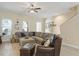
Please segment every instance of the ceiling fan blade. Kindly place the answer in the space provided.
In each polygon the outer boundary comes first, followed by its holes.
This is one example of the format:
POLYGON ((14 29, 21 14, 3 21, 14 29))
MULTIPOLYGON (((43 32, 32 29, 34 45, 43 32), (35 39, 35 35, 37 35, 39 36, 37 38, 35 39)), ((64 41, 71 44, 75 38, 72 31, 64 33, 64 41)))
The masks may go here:
POLYGON ((42 8, 35 8, 35 10, 40 10, 42 8))
POLYGON ((33 10, 37 13, 39 11, 35 10, 33 10))
POLYGON ((33 8, 33 10, 40 10, 42 8, 33 8))

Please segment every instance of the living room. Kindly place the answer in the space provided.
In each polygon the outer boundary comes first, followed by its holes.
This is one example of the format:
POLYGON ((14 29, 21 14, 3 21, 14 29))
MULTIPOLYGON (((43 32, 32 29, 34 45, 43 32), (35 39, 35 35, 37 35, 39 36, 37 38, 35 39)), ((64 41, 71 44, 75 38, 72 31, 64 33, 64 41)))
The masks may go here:
POLYGON ((0 29, 1 27, 0 32, 0 56, 72 56, 76 55, 74 56, 79 56, 79 46, 78 42, 79 44, 78 36, 79 32, 78 34, 79 27, 78 26, 79 19, 78 21, 79 15, 79 3, 77 2, 0 2, 0 29), (42 46, 41 49, 38 47, 36 46, 42 46), (53 43, 51 45, 51 41, 52 39, 53 43), (56 39, 58 40, 53 40, 56 39), (31 42, 30 44, 28 43, 31 42), (39 36, 39 40, 38 38, 39 36))

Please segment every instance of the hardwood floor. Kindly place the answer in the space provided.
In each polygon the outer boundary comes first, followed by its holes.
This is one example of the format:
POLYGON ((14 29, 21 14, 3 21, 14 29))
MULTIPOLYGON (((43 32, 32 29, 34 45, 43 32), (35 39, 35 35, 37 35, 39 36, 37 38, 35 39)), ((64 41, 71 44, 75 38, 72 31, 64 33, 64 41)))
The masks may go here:
MULTIPOLYGON (((20 50, 19 52, 20 48, 19 43, 2 43, 4 44, 0 44, 0 56, 19 56, 20 54, 20 50)), ((61 48, 61 52, 60 55, 63 56, 79 56, 79 50, 71 48, 66 46, 62 46, 61 48)))
POLYGON ((20 54, 20 53, 19 51, 20 47, 18 43, 2 43, 4 44, 0 44, 0 56, 19 56, 20 54))
POLYGON ((61 52, 60 55, 63 56, 79 56, 79 49, 72 48, 67 46, 63 46, 62 44, 61 48, 61 52))

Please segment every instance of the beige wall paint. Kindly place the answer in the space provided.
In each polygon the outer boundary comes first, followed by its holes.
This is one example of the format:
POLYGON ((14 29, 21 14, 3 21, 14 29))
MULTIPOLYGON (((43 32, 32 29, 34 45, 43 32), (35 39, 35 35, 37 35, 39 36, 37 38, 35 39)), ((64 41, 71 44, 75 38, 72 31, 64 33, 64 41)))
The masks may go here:
MULTIPOLYGON (((36 31, 36 22, 38 21, 42 22, 42 32, 45 32, 45 20, 49 18, 43 18, 37 17, 30 15, 32 16, 26 16, 18 14, 12 12, 6 11, 0 11, 0 23, 2 19, 8 17, 6 18, 10 18, 11 19, 13 23, 12 30, 13 33, 17 31, 14 29, 14 23, 15 25, 17 18, 20 22, 24 20, 28 22, 29 30, 30 31, 36 31)), ((54 21, 57 26, 54 27, 53 25, 51 28, 51 32, 55 34, 61 34, 60 27, 60 25, 70 18, 71 17, 77 12, 75 10, 77 9, 72 9, 67 12, 69 13, 65 13, 63 16, 61 13, 61 15, 50 18, 48 19, 51 19, 53 21, 54 19, 54 21), (72 10, 72 11, 71 12, 71 10, 72 10)), ((0 31, 1 33, 1 28, 0 31)), ((1 22, 0 24, 1 26, 1 22)))
POLYGON ((64 12, 64 13, 57 16, 52 17, 52 20, 54 20, 54 23, 57 25, 52 27, 54 28, 52 29, 54 34, 61 34, 61 28, 60 30, 61 25, 65 23, 67 21, 74 17, 78 12, 78 6, 75 6, 71 8, 66 12, 64 12))
MULTIPOLYGON (((15 30, 14 27, 16 23, 17 19, 21 22, 22 21, 24 20, 28 22, 29 30, 30 31, 36 31, 36 22, 38 21, 42 22, 42 30, 44 33, 44 26, 43 28, 44 24, 44 19, 46 18, 40 18, 33 16, 26 16, 17 14, 12 12, 4 11, 0 11, 0 29, 1 27, 1 23, 2 19, 6 18, 10 18, 11 19, 13 23, 12 28, 12 33, 15 33, 16 32, 16 28, 15 30)), ((0 34, 2 32, 1 28, 0 30, 0 34)))
POLYGON ((79 47, 79 14, 75 16, 75 17, 68 21, 64 23, 61 27, 61 33, 63 34, 61 34, 63 38, 63 42, 69 44, 73 46, 75 46, 79 47))
POLYGON ((42 21, 42 32, 45 32, 45 22, 46 18, 42 18, 41 23, 42 21))
POLYGON ((73 16, 75 17, 72 17, 72 18, 68 20, 64 23, 61 25, 61 35, 63 39, 63 44, 67 45, 68 46, 73 47, 79 49, 79 5, 77 9, 77 14, 73 16))

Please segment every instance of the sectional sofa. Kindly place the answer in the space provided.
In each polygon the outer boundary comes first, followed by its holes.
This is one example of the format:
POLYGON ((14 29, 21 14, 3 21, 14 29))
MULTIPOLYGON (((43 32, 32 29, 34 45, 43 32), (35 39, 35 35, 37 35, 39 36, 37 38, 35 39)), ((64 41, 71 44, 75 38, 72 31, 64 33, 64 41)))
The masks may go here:
POLYGON ((21 47, 20 54, 22 56, 28 56, 24 54, 23 54, 23 51, 24 51, 25 54, 26 50, 25 52, 23 49, 23 45, 24 46, 28 43, 34 44, 34 46, 33 53, 30 55, 41 56, 59 56, 60 54, 61 47, 62 39, 62 38, 55 34, 50 33, 36 32, 23 32, 25 33, 21 32, 16 32, 15 34, 18 38, 19 41, 18 41, 21 47), (22 54, 21 53, 22 50, 22 54))

